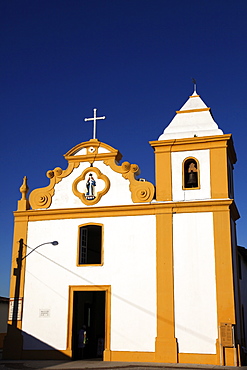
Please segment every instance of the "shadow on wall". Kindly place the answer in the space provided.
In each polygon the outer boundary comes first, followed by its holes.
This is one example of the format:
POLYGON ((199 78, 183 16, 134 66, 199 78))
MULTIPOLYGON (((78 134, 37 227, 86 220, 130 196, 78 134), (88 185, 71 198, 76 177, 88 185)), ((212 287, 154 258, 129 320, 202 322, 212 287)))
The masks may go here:
POLYGON ((4 339, 3 350, 3 359, 14 359, 18 360, 23 359, 41 359, 68 360, 71 358, 69 356, 34 337, 23 331, 18 328, 18 324, 20 319, 19 314, 19 303, 22 298, 20 298, 21 285, 22 273, 22 261, 27 255, 23 257, 23 248, 25 244, 23 239, 19 239, 19 245, 18 256, 16 260, 17 265, 13 270, 13 278, 15 278, 14 295, 13 306, 11 312, 12 324, 8 324, 7 330, 7 334, 4 339), (28 349, 23 350, 24 346, 31 349, 28 349))
POLYGON ((7 334, 4 340, 3 355, 3 359, 20 360, 20 359, 31 360, 33 359, 38 360, 72 360, 69 356, 44 342, 23 331, 19 329, 14 325, 8 325, 8 329, 7 334), (30 348, 24 350, 23 348, 30 348))
POLYGON ((5 336, 6 336, 7 330, 8 310, 9 304, 9 298, 1 297, 0 298, 0 360, 2 356, 2 354, 3 344, 5 336))

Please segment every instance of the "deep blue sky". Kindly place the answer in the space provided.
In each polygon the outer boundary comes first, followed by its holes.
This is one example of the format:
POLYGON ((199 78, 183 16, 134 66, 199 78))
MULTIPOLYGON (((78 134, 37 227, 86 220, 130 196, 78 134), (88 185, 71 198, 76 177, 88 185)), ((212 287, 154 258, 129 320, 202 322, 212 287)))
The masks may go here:
POLYGON ((197 80, 197 91, 212 110, 215 120, 224 133, 232 133, 238 158, 235 168, 235 196, 238 208, 242 217, 237 223, 239 245, 247 247, 246 211, 247 159, 246 153, 247 121, 247 0, 241 0, 95 0, 0 0, 1 55, 0 62, 1 88, 1 193, 0 296, 8 296, 12 241, 13 219, 12 211, 16 210, 23 176, 27 176, 30 190, 48 185, 46 171, 59 166, 65 169, 67 164, 62 155, 75 145, 92 137, 92 124, 83 122, 84 117, 91 117, 93 107, 98 108, 98 115, 106 115, 107 119, 99 122, 97 132, 98 139, 120 150, 123 155, 123 159, 140 165, 143 177, 153 182, 154 174, 154 154, 148 142, 157 139, 179 109, 193 92, 192 77, 197 80))

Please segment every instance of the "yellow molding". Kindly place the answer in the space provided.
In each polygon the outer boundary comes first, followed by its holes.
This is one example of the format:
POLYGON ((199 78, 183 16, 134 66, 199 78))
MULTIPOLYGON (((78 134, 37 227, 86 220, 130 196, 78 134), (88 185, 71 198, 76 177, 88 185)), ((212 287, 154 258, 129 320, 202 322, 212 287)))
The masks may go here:
POLYGON ((159 214, 156 218, 156 270, 157 292, 157 335, 155 343, 155 362, 177 363, 177 342, 175 336, 174 298, 174 293, 173 258, 173 229, 172 214, 159 214))
MULTIPOLYGON (((10 290, 9 294, 10 298, 23 298, 24 294, 25 270, 26 263, 26 259, 19 261, 19 267, 17 261, 18 257, 21 258, 26 255, 27 232, 28 228, 28 222, 26 219, 25 221, 19 222, 14 224, 14 234, 13 239, 12 256, 11 273, 10 286, 10 290), (23 250, 20 256, 20 240, 23 239, 23 250), (18 282, 18 275, 14 275, 14 271, 16 271, 19 269, 20 277, 18 282)), ((17 322, 17 326, 20 330, 22 324, 21 320, 17 322)), ((12 321, 8 321, 8 324, 12 325, 12 321)))
POLYGON ((208 111, 211 109, 209 108, 197 108, 199 109, 184 110, 176 111, 177 114, 184 113, 190 113, 197 112, 208 111))
POLYGON ((218 326, 221 323, 228 323, 235 324, 234 290, 233 282, 232 259, 232 251, 231 232, 230 223, 231 225, 230 211, 224 210, 220 212, 214 212, 213 216, 214 222, 214 238, 215 252, 216 276, 217 308, 218 326))
POLYGON ((225 348, 225 366, 238 366, 238 359, 240 355, 237 348, 225 348))
MULTIPOLYGON (((214 223, 214 235, 215 257, 216 285, 217 313, 218 326, 219 328, 221 323, 228 323, 234 325, 236 324, 235 302, 234 297, 234 288, 232 260, 232 242, 231 237, 232 233, 231 226, 231 218, 230 211, 215 212, 213 215, 214 223)), ((222 359, 220 365, 237 366, 239 355, 237 348, 222 348, 220 335, 219 338, 219 342, 218 351, 223 351, 221 354, 222 359)))
POLYGON ((182 189, 185 190, 196 190, 200 189, 200 165, 198 159, 194 157, 190 156, 184 159, 182 163, 182 189), (197 179, 198 185, 197 187, 189 188, 185 187, 185 180, 184 165, 187 160, 188 160, 190 159, 194 160, 197 164, 197 179))
POLYGON ((200 95, 191 95, 193 96, 188 96, 191 98, 200 97, 200 95))
POLYGON ((112 170, 118 173, 121 173, 124 178, 129 180, 130 184, 129 188, 131 193, 131 198, 134 203, 139 203, 150 202, 153 200, 154 194, 155 189, 153 184, 147 181, 142 182, 136 180, 136 176, 140 173, 139 166, 135 164, 131 164, 128 162, 124 162, 119 167, 113 159, 108 159, 104 161, 104 165, 109 165, 112 170))
POLYGON ((74 156, 68 157, 70 156, 65 156, 65 159, 70 163, 75 163, 88 162, 91 164, 95 162, 96 161, 103 161, 109 158, 111 158, 114 160, 116 160, 116 154, 114 153, 105 153, 91 154, 90 152, 90 154, 78 156, 74 156))
POLYGON ((104 224, 100 223, 96 223, 90 222, 89 223, 85 223, 80 225, 78 225, 78 230, 77 249, 76 261, 75 265, 79 267, 96 266, 103 266, 104 262, 104 224), (88 225, 92 225, 101 226, 101 263, 99 264, 81 264, 79 263, 80 257, 80 228, 88 225))
POLYGON ((125 351, 110 351, 108 358, 104 357, 104 361, 118 361, 125 362, 155 362, 155 353, 153 352, 143 352, 125 351))
POLYGON ((218 363, 218 358, 217 354, 198 354, 188 353, 190 354, 184 353, 179 353, 178 355, 179 363, 197 364, 216 365, 220 365, 219 361, 218 363))
POLYGON ((71 149, 64 155, 65 159, 70 160, 76 160, 78 157, 81 158, 81 161, 89 161, 86 159, 83 158, 90 157, 91 159, 96 158, 92 161, 97 160, 103 160, 101 159, 107 156, 114 157, 117 162, 121 161, 122 155, 120 152, 109 145, 99 141, 96 139, 92 139, 88 141, 80 143, 71 149), (85 155, 77 156, 76 153, 85 147, 87 151, 87 155, 85 155), (102 147, 108 151, 108 153, 99 153, 98 152, 99 147, 102 147), (91 153, 90 149, 91 147, 95 148, 95 152, 91 153), (102 155, 103 154, 103 157, 101 157, 102 155))
POLYGON ((213 135, 209 136, 197 137, 184 138, 176 139, 162 140, 150 141, 151 146, 162 146, 171 145, 173 146, 176 142, 176 144, 187 143, 205 142, 204 141, 210 142, 230 140, 232 136, 231 134, 224 134, 222 135, 213 135))
POLYGON ((30 204, 33 209, 42 209, 47 208, 51 205, 52 197, 54 194, 54 186, 58 183, 64 178, 68 176, 73 170, 75 168, 79 166, 79 163, 70 163, 67 168, 66 170, 62 170, 61 168, 57 167, 53 170, 51 170, 47 171, 47 177, 50 178, 50 183, 47 187, 41 188, 36 189, 31 192, 29 199, 30 204))
POLYGON ((228 198, 229 194, 228 175, 228 165, 227 150, 224 148, 214 148, 210 150, 210 173, 211 193, 211 197, 216 199, 223 198, 228 198))
POLYGON ((74 292, 79 291, 105 291, 106 294, 105 299, 105 348, 104 352, 110 352, 110 338, 111 316, 111 285, 74 285, 69 287, 69 299, 68 316, 68 320, 67 343, 67 347, 66 352, 72 354, 72 337, 73 315, 73 306, 74 292))
MULTIPOLYGON (((121 153, 108 145, 100 142, 96 138, 89 141, 79 144, 64 155, 68 162, 68 166, 65 171, 58 167, 51 171, 47 171, 47 177, 50 178, 50 184, 46 187, 33 190, 30 195, 29 201, 32 209, 45 209, 49 208, 52 202, 52 198, 55 192, 54 186, 61 181, 65 177, 71 174, 74 168, 78 168, 81 162, 87 162, 92 163, 95 161, 103 161, 105 165, 109 165, 112 170, 118 173, 121 173, 124 178, 129 180, 130 184, 130 189, 132 201, 136 203, 152 202, 155 190, 153 184, 147 181, 137 181, 136 176, 140 173, 139 166, 125 162, 120 165, 117 165, 118 160, 121 159, 121 153), (86 148, 88 154, 79 156, 73 155, 82 148, 86 148), (99 146, 111 151, 107 153, 98 153, 99 146), (95 149, 91 154, 90 149, 95 149)), ((75 195, 79 197, 84 204, 89 205, 95 205, 100 199, 109 189, 109 180, 104 174, 99 175, 107 181, 106 188, 101 192, 98 195, 93 201, 88 201, 83 194, 78 192, 76 188, 78 182, 83 178, 84 174, 90 171, 86 169, 78 179, 73 183, 73 191, 75 195)), ((24 210, 24 206, 20 206, 20 211, 24 210)), ((96 169, 95 172, 100 170, 96 169)))
POLYGON ((234 214, 236 214, 236 207, 232 199, 212 199, 208 200, 196 201, 168 202, 157 202, 140 204, 102 207, 94 207, 54 209, 42 210, 16 211, 14 213, 16 223, 19 219, 23 220, 34 221, 81 218, 92 217, 110 217, 144 215, 153 215, 163 213, 176 213, 199 212, 216 212, 222 210, 228 209, 233 207, 234 214))
POLYGON ((21 191, 22 196, 21 200, 18 201, 18 210, 25 210, 30 209, 30 206, 28 201, 26 197, 27 193, 29 189, 27 183, 27 177, 25 176, 24 175, 23 182, 20 188, 20 193, 21 191))
POLYGON ((72 185, 72 190, 73 192, 84 204, 89 205, 93 205, 99 202, 103 195, 104 195, 109 191, 110 185, 110 181, 108 177, 106 175, 102 174, 100 170, 96 167, 89 167, 84 170, 80 176, 75 179, 72 185), (97 193, 96 197, 92 200, 88 200, 85 195, 85 194, 78 191, 77 187, 79 183, 80 182, 84 180, 85 180, 86 175, 90 172, 92 172, 96 174, 98 179, 102 179, 104 181, 105 185, 104 189, 101 191, 97 193))
POLYGON ((155 165, 156 171, 155 169, 156 183, 156 200, 159 201, 171 201, 172 199, 172 180, 171 151, 171 146, 169 146, 169 150, 165 153, 161 154, 160 153, 156 153, 155 158, 155 165))
POLYGON ((199 137, 195 137, 178 139, 150 141, 149 143, 157 154, 190 150, 200 150, 218 148, 227 148, 229 153, 229 157, 233 165, 237 161, 231 134, 226 134, 224 135, 207 136, 199 137))

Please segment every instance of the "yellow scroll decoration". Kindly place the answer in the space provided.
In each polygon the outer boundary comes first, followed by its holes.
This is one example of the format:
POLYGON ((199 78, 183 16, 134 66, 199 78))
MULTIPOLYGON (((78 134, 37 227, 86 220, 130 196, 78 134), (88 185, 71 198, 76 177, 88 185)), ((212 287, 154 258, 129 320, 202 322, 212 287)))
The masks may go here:
POLYGON ((72 172, 74 168, 78 167, 80 163, 70 163, 67 168, 66 170, 63 170, 59 167, 57 167, 53 170, 51 170, 47 171, 46 175, 50 180, 50 184, 46 187, 36 189, 31 192, 29 200, 32 209, 38 209, 49 208, 51 204, 52 198, 54 194, 54 186, 58 183, 65 177, 66 177, 72 172))
POLYGON ((113 158, 104 160, 104 164, 109 165, 111 169, 118 173, 121 173, 124 178, 129 180, 130 183, 129 188, 131 192, 131 198, 134 203, 138 203, 151 202, 154 196, 155 189, 153 184, 147 181, 140 181, 136 180, 136 176, 140 175, 140 170, 138 165, 134 164, 130 164, 129 162, 123 162, 120 166, 116 164, 115 160, 113 158))

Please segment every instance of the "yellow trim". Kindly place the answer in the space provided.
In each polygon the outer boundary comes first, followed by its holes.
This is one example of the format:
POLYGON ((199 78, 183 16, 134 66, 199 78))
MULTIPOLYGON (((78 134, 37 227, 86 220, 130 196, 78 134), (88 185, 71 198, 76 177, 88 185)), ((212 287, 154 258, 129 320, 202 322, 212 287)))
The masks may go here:
POLYGON ((236 155, 233 144, 232 139, 232 134, 226 134, 224 135, 206 136, 200 137, 196 137, 177 139, 165 140, 149 141, 150 145, 155 149, 155 153, 161 153, 182 151, 191 150, 199 150, 217 148, 228 148, 229 152, 229 157, 233 165, 236 161, 236 155))
POLYGON ((29 189, 27 185, 27 177, 25 176, 24 175, 23 182, 20 188, 20 193, 21 191, 22 196, 21 200, 18 200, 18 210, 25 210, 30 209, 30 205, 26 197, 27 193, 29 189))
POLYGON ((185 190, 196 190, 200 189, 200 165, 198 160, 194 157, 187 157, 183 160, 182 167, 182 189, 185 190), (185 187, 185 179, 184 166, 186 161, 191 159, 194 160, 197 164, 197 177, 198 185, 197 187, 189 188, 185 187))
POLYGON ((87 168, 82 172, 80 176, 75 179, 72 185, 72 190, 75 196, 76 195, 84 204, 89 205, 93 205, 98 203, 103 195, 105 195, 109 190, 110 186, 110 182, 109 178, 105 175, 96 167, 90 167, 88 168, 87 168), (105 184, 105 186, 103 190, 99 192, 97 192, 95 199, 91 200, 87 199, 85 194, 78 191, 77 187, 80 182, 84 180, 85 180, 86 175, 90 172, 94 172, 96 174, 97 178, 103 180, 105 184))
POLYGON ((73 161, 78 159, 81 161, 88 161, 91 163, 95 161, 96 160, 102 160, 107 156, 114 157, 117 162, 121 161, 122 155, 120 152, 109 145, 99 141, 96 139, 92 139, 88 141, 80 143, 71 149, 64 155, 65 159, 69 161, 73 161), (80 150, 84 148, 86 148, 87 154, 78 156, 75 154, 80 150), (100 147, 102 147, 108 151, 108 153, 98 153, 99 146, 100 147), (90 151, 90 147, 96 148, 95 149, 94 153, 90 151))
POLYGON ((215 365, 220 365, 218 362, 218 358, 217 354, 198 354, 188 353, 190 354, 183 353, 179 353, 178 355, 179 363, 196 364, 215 365))
POLYGON ((80 267, 93 266, 102 266, 104 263, 104 224, 98 223, 88 222, 90 223, 85 223, 78 226, 78 235, 77 250, 76 261, 76 265, 80 267), (101 263, 99 264, 81 264, 79 263, 80 249, 80 228, 88 225, 92 225, 101 226, 101 263))
MULTIPOLYGON (((235 326, 236 322, 234 296, 234 288, 232 264, 232 252, 231 229, 231 215, 229 210, 223 210, 218 212, 213 212, 214 226, 214 234, 215 256, 216 284, 217 306, 217 314, 218 326, 219 328, 221 323, 229 323, 235 326)), ((219 347, 223 357, 222 361, 223 361, 222 365, 232 366, 236 366, 238 357, 237 350, 236 348, 222 348, 221 339, 219 334, 219 347)))
POLYGON ((209 108, 197 108, 199 109, 184 110, 176 111, 177 114, 184 113, 190 113, 197 112, 208 111, 211 109, 209 108))
POLYGON ((74 168, 78 167, 79 166, 79 162, 77 163, 70 163, 67 168, 66 170, 62 170, 61 168, 57 167, 52 171, 47 171, 47 177, 50 178, 50 183, 47 187, 41 188, 36 189, 31 192, 29 199, 30 204, 33 209, 42 209, 50 207, 52 199, 52 197, 54 194, 54 186, 58 183, 64 178, 71 174, 74 168))
POLYGON ((177 363, 177 342, 175 336, 174 300, 174 287, 173 280, 174 282, 173 269, 173 237, 172 214, 160 214, 156 216, 156 230, 157 234, 156 241, 156 265, 157 287, 157 336, 155 344, 155 361, 158 362, 177 363))
POLYGON ((217 311, 218 319, 218 324, 222 323, 228 323, 235 324, 234 292, 233 281, 232 260, 231 243, 230 216, 230 212, 226 210, 221 210, 223 211, 214 212, 213 216, 214 220, 214 237, 215 249, 216 277, 217 295, 218 313, 217 311))
POLYGON ((32 222, 33 221, 53 220, 62 219, 79 219, 88 217, 92 218, 97 217, 114 217, 127 216, 150 215, 154 215, 164 213, 177 213, 200 212, 211 212, 231 209, 233 219, 237 220, 233 217, 238 215, 234 201, 230 199, 212 199, 210 200, 174 202, 156 203, 147 204, 125 205, 119 206, 99 207, 63 209, 18 211, 14 212, 16 222, 24 220, 32 222))
POLYGON ((232 137, 229 133, 228 135, 219 135, 203 137, 197 137, 181 139, 151 141, 150 144, 153 148, 155 152, 156 170, 156 201, 163 201, 172 200, 172 179, 171 156, 171 152, 177 152, 208 149, 210 152, 210 162, 211 194, 212 198, 216 199, 229 197, 228 192, 227 161, 227 156, 233 165, 236 161, 236 155, 233 144, 232 137))
POLYGON ((104 161, 104 165, 109 165, 112 170, 118 173, 121 173, 124 178, 129 180, 130 184, 129 188, 131 192, 131 198, 134 203, 141 203, 152 202, 154 195, 154 185, 147 181, 142 182, 136 180, 136 176, 139 175, 140 171, 139 166, 135 164, 131 164, 128 162, 124 162, 119 167, 113 159, 108 159, 104 161))
MULTIPOLYGON (((10 290, 9 294, 10 298, 23 298, 24 296, 25 269, 26 263, 26 259, 21 260, 22 257, 26 255, 27 232, 28 230, 28 217, 20 217, 19 220, 15 220, 14 229, 13 241, 12 254, 11 271, 10 284, 10 290), (23 241, 22 248, 22 254, 20 248, 20 242, 21 238, 23 241)), ((21 358, 23 343, 23 338, 21 333, 22 325, 22 321, 8 320, 7 336, 5 336, 3 354, 4 358, 17 359, 21 358), (13 352, 13 342, 16 345, 13 352)), ((27 210, 22 212, 28 212, 27 210)))
POLYGON ((67 347, 66 352, 72 355, 72 337, 73 315, 73 302, 74 292, 79 291, 106 291, 105 302, 105 346, 103 358, 105 361, 105 352, 109 355, 110 349, 110 338, 111 316, 111 285, 100 285, 84 286, 82 285, 78 286, 74 286, 69 286, 69 299, 68 318, 68 322, 67 343, 67 347))
MULTIPOLYGON (((23 298, 24 296, 25 269, 26 263, 26 258, 20 261, 21 266, 20 279, 18 283, 18 277, 13 273, 18 269, 18 265, 17 261, 18 257, 24 257, 26 254, 27 232, 28 228, 28 219, 19 222, 15 222, 14 229, 13 245, 12 252, 11 276, 10 285, 10 290, 9 294, 10 298, 23 298), (20 256, 19 252, 20 242, 21 239, 23 239, 23 246, 22 255, 20 256)), ((22 324, 22 320, 16 322, 17 324, 17 328, 21 330, 22 324)), ((8 322, 9 325, 13 325, 13 323, 10 319, 8 322)))
POLYGON ((171 157, 172 145, 170 145, 166 147, 166 152, 162 152, 158 149, 162 149, 159 147, 155 147, 155 165, 156 187, 156 200, 159 201, 171 201, 172 199, 172 174, 171 157))
POLYGON ((189 96, 189 98, 201 97, 199 96, 201 95, 191 95, 193 96, 189 96))
POLYGON ((238 357, 237 348, 225 348, 225 352, 224 357, 226 367, 227 366, 238 366, 238 357))
MULTIPOLYGON (((136 180, 136 177, 140 172, 138 165, 132 164, 125 162, 120 165, 115 164, 120 160, 122 156, 118 151, 106 144, 99 142, 96 138, 89 141, 79 144, 64 155, 65 158, 68 162, 68 166, 65 171, 58 167, 51 171, 47 171, 47 177, 50 178, 50 184, 46 187, 33 190, 30 195, 29 200, 32 209, 45 209, 49 208, 52 202, 52 198, 55 192, 54 186, 61 181, 65 177, 66 177, 73 172, 74 168, 78 168, 81 162, 87 162, 92 163, 96 161, 103 161, 105 165, 109 165, 112 170, 118 173, 121 173, 124 178, 129 180, 130 184, 130 189, 132 201, 135 203, 141 203, 152 202, 154 195, 154 185, 147 181, 143 182, 136 180), (78 156, 74 154, 83 148, 87 148, 87 154, 78 156), (107 153, 98 153, 98 147, 102 147, 110 151, 107 153), (95 152, 90 153, 89 148, 95 147, 95 152)), ((104 178, 107 184, 101 195, 92 201, 88 201, 83 195, 83 194, 77 191, 77 182, 75 181, 73 185, 73 193, 77 196, 87 205, 92 205, 96 203, 100 200, 100 196, 104 195, 108 191, 109 187, 108 178, 104 178)), ((21 206, 19 210, 23 210, 23 206, 21 206)), ((82 178, 78 177, 78 181, 82 178)), ((106 176, 101 174, 100 176, 106 176)))
POLYGON ((155 353, 153 352, 144 352, 124 351, 110 351, 110 353, 107 360, 104 358, 105 361, 112 361, 133 362, 155 362, 155 353))
POLYGON ((216 199, 223 198, 229 198, 228 173, 228 165, 227 150, 224 148, 212 148, 210 151, 210 170, 211 192, 211 197, 216 199))

